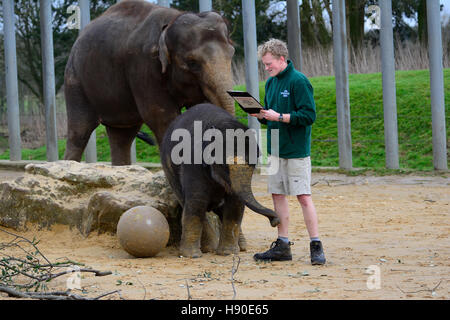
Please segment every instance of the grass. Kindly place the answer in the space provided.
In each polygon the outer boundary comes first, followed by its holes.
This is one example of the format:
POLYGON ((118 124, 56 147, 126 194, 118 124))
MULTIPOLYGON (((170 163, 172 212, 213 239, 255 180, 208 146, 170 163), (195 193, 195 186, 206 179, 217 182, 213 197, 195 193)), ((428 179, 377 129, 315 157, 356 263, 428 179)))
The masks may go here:
MULTIPOLYGON (((159 150, 157 146, 150 146, 144 142, 136 138, 136 155, 138 162, 150 162, 159 163, 159 150)), ((110 150, 108 138, 106 132, 106 128, 102 125, 96 129, 97 141, 97 160, 100 162, 108 162, 111 160, 110 155, 110 150)), ((36 149, 22 149, 22 160, 46 160, 46 145, 36 149)), ((66 142, 65 138, 58 140, 58 158, 63 159, 65 150, 66 142)), ((0 159, 9 159, 9 149, 0 155, 0 159)), ((147 126, 143 126, 142 131, 146 132, 153 136, 150 130, 147 126)), ((84 155, 82 160, 84 161, 84 155)))
MULTIPOLYGON (((400 165, 401 169, 411 169, 421 171, 433 170, 432 154, 431 117, 429 77, 429 70, 418 70, 416 71, 396 71, 396 78, 398 127, 400 165)), ((373 74, 353 74, 349 76, 353 162, 353 166, 357 168, 369 168, 382 170, 385 166, 383 111, 381 73, 373 74)), ((317 118, 312 131, 312 152, 311 156, 313 166, 338 167, 338 153, 335 90, 335 77, 323 76, 310 78, 313 87, 317 110, 317 118)), ((137 138, 136 145, 137 158, 138 162, 159 162, 159 151, 157 146, 149 146, 137 138)), ((97 130, 97 143, 98 161, 110 161, 109 146, 105 128, 101 125, 97 130)), ((450 69, 444 69, 444 84, 447 131, 447 137, 450 131, 449 119, 450 93, 450 69)), ((27 160, 46 160, 45 146, 37 149, 22 151, 22 159, 27 160)), ((243 123, 247 122, 245 113, 237 107, 236 115, 243 123)), ((59 159, 63 157, 65 145, 65 140, 59 140, 59 159)), ((264 82, 260 82, 260 100, 264 101, 264 82)), ((0 159, 9 159, 9 152, 7 151, 0 155, 0 159)), ((246 86, 236 86, 235 90, 244 90, 246 86)), ((151 133, 145 125, 142 130, 151 133)))

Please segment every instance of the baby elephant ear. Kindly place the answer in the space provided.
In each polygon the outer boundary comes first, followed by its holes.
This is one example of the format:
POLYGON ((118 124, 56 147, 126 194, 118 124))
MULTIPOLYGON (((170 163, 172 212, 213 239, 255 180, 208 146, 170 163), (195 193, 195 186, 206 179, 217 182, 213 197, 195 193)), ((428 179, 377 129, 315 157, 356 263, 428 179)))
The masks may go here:
POLYGON ((164 25, 159 40, 159 57, 162 67, 162 73, 166 73, 167 67, 170 62, 169 54, 168 49, 166 43, 166 35, 167 25, 164 25))
POLYGON ((229 174, 229 170, 228 165, 224 164, 213 164, 209 166, 211 174, 212 179, 218 183, 225 189, 226 193, 230 194, 234 191, 232 189, 232 185, 229 174))

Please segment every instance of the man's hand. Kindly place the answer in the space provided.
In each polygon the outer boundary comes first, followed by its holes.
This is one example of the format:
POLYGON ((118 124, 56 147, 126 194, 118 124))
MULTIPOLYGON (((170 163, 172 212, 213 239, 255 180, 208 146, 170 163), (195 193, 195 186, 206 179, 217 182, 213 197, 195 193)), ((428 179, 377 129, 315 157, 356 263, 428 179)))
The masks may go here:
MULTIPOLYGON (((280 113, 278 113, 271 109, 267 110, 263 109, 259 112, 261 113, 254 114, 250 114, 250 116, 256 117, 261 120, 262 119, 266 119, 270 121, 279 121, 279 119, 280 113)), ((283 122, 288 123, 290 122, 290 114, 283 114, 283 122)))
POLYGON ((280 114, 271 109, 267 110, 261 110, 260 113, 261 114, 264 116, 262 117, 270 121, 279 121, 279 118, 280 114))
POLYGON ((261 120, 262 118, 263 120, 263 114, 260 112, 262 111, 258 112, 260 113, 250 114, 249 115, 257 118, 261 120))

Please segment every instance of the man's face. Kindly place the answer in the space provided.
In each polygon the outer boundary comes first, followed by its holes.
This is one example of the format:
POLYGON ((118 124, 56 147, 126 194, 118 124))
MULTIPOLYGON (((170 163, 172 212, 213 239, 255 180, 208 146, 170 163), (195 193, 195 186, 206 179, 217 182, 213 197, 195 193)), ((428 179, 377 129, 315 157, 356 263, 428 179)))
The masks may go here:
POLYGON ((266 53, 261 59, 265 67, 265 69, 269 74, 272 77, 277 75, 286 68, 287 64, 285 58, 283 57, 278 57, 280 58, 275 57, 270 53, 266 53))

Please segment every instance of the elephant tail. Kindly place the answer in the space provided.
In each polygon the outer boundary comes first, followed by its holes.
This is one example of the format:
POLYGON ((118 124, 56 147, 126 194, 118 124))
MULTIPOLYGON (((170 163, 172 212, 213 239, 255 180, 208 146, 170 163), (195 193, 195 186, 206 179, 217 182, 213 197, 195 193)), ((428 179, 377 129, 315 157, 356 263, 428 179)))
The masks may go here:
POLYGON ((155 145, 155 143, 151 136, 144 132, 140 131, 139 131, 136 136, 138 138, 144 141, 145 142, 150 145, 155 145))

